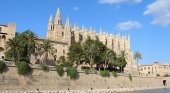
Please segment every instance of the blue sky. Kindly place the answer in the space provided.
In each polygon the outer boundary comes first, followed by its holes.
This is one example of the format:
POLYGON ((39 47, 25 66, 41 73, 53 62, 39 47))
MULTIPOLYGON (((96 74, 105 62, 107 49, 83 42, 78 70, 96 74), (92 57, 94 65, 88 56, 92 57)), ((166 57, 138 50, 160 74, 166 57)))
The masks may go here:
POLYGON ((63 25, 65 23, 67 15, 70 19, 72 27, 74 23, 78 24, 80 26, 84 25, 89 28, 91 26, 98 31, 100 27, 107 32, 117 34, 115 33, 126 34, 130 34, 131 38, 131 49, 134 51, 141 51, 143 59, 139 61, 142 64, 149 64, 155 61, 159 61, 162 63, 170 63, 170 23, 170 0, 1 0, 0 5, 0 24, 6 24, 9 22, 15 22, 17 25, 17 31, 20 32, 30 29, 40 36, 45 36, 47 31, 47 26, 50 15, 52 13, 54 18, 57 9, 59 6, 62 17, 63 25))

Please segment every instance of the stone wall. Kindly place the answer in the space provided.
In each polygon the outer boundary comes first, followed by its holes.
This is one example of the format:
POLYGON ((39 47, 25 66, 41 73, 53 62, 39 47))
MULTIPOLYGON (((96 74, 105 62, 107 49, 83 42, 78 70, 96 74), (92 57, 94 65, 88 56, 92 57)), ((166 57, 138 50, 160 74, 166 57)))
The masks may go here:
POLYGON ((21 76, 17 74, 17 69, 14 67, 8 67, 8 71, 7 72, 0 75, 0 90, 36 90, 37 88, 41 90, 64 90, 69 88, 70 89, 92 89, 90 88, 97 89, 106 89, 111 88, 109 89, 119 88, 140 87, 154 87, 163 86, 163 80, 167 80, 167 83, 169 87, 170 85, 170 78, 154 77, 133 77, 132 83, 127 76, 119 76, 118 78, 114 78, 112 75, 110 78, 104 78, 99 75, 93 74, 87 75, 83 73, 80 73, 79 75, 79 79, 75 80, 71 80, 67 77, 66 73, 63 77, 59 77, 56 71, 44 72, 42 70, 34 69, 32 75, 30 76, 21 76))

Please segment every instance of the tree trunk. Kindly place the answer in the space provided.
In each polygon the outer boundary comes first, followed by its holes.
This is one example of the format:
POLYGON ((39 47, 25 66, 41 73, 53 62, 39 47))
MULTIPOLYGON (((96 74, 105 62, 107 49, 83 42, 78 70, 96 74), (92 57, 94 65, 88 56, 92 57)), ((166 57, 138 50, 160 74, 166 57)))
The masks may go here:
POLYGON ((121 73, 123 73, 123 66, 121 64, 121 73))
POLYGON ((90 71, 92 71, 93 65, 93 60, 94 59, 90 58, 90 71))
POLYGON ((106 59, 105 61, 104 72, 106 68, 106 59))

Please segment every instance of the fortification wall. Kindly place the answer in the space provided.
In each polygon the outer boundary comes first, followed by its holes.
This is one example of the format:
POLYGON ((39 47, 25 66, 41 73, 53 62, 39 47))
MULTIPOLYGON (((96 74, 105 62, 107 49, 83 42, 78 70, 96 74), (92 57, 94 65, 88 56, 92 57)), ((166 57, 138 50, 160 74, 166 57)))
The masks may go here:
POLYGON ((135 77, 131 78, 134 80, 130 81, 128 77, 122 76, 117 77, 119 78, 115 78, 112 76, 109 78, 104 78, 99 75, 93 74, 87 75, 83 73, 80 73, 79 75, 79 79, 75 80, 71 80, 67 77, 66 73, 63 77, 59 77, 56 71, 43 72, 42 70, 34 69, 34 70, 31 76, 22 76, 18 75, 17 70, 15 67, 8 67, 8 71, 7 72, 0 75, 0 90, 34 90, 38 89, 43 90, 64 90, 69 88, 70 89, 79 89, 77 90, 84 89, 92 89, 90 88, 97 89, 106 89, 111 88, 109 89, 119 88, 140 87, 154 87, 163 86, 163 80, 167 80, 167 83, 169 87, 170 85, 170 78, 154 77, 135 77))

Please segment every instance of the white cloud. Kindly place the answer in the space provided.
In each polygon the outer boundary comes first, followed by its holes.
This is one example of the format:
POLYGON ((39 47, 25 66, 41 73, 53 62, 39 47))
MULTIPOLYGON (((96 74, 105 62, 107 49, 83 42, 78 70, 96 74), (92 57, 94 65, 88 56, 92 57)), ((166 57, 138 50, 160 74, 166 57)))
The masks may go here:
POLYGON ((148 4, 147 9, 144 13, 144 15, 152 15, 153 17, 153 22, 152 20, 151 24, 155 24, 163 26, 166 26, 170 24, 170 0, 157 0, 155 1, 149 5, 148 4))
POLYGON ((73 8, 75 11, 79 10, 79 7, 76 6, 73 8))
POLYGON ((102 3, 111 4, 115 4, 128 3, 139 3, 143 1, 141 0, 99 0, 99 4, 100 3, 104 4, 102 3))
POLYGON ((135 28, 135 29, 140 28, 143 26, 138 22, 136 21, 128 21, 124 22, 118 23, 116 27, 115 28, 119 30, 124 30, 122 31, 129 30, 135 28))

